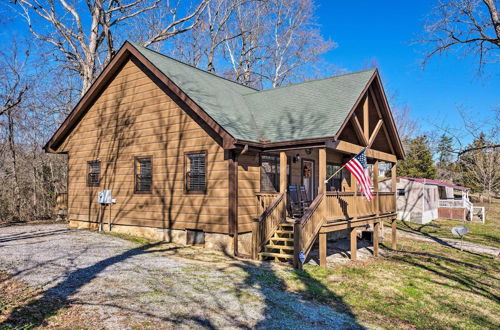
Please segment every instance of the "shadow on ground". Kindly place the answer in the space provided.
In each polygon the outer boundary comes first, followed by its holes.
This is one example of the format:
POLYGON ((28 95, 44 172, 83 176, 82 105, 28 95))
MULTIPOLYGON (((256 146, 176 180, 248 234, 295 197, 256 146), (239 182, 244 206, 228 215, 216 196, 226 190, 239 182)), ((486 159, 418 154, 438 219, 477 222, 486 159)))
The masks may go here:
MULTIPOLYGON (((286 284, 275 272, 270 264, 235 259, 228 255, 232 260, 229 267, 237 267, 244 276, 228 285, 237 287, 236 293, 253 292, 258 291, 259 301, 258 305, 264 305, 257 316, 251 316, 259 321, 246 322, 244 314, 239 320, 230 320, 231 324, 238 328, 268 328, 296 328, 299 323, 309 328, 362 328, 357 322, 349 307, 324 285, 310 276, 307 272, 297 271, 293 274, 303 283, 304 289, 300 294, 293 294, 286 292, 286 284), (328 297, 328 305, 320 303, 314 297, 328 297)), ((117 308, 125 312, 140 314, 153 320, 166 321, 170 324, 195 324, 200 327, 212 329, 217 328, 210 316, 210 304, 221 305, 222 311, 224 306, 224 300, 213 297, 211 302, 204 302, 207 306, 200 307, 208 309, 206 317, 197 315, 172 315, 166 318, 147 311, 136 310, 110 301, 97 303, 77 300, 75 296, 81 288, 91 282, 109 267, 123 262, 130 258, 151 253, 174 252, 181 247, 165 247, 162 242, 157 242, 138 246, 116 255, 100 261, 90 266, 68 272, 62 281, 48 289, 25 305, 14 308, 6 320, 0 323, 0 329, 7 328, 31 328, 48 325, 48 319, 71 305, 107 306, 117 308)), ((28 238, 45 238, 59 235, 66 230, 54 230, 38 233, 25 233, 2 237, 3 242, 22 241, 28 238)), ((242 304, 246 297, 238 298, 242 304)), ((200 305, 200 301, 193 301, 194 305, 200 305)), ((59 236, 56 239, 68 239, 59 236)), ((171 286, 171 290, 175 290, 175 286, 171 286)), ((226 318, 231 319, 230 315, 226 318)))

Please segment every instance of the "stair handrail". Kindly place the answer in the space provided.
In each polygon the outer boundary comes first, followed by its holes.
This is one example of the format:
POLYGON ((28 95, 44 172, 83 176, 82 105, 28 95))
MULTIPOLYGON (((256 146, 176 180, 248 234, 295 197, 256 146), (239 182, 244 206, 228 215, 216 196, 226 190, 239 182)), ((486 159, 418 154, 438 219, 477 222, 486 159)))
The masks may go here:
POLYGON ((284 199, 285 193, 281 191, 277 196, 273 202, 268 206, 258 218, 254 219, 253 240, 253 244, 252 255, 253 259, 256 259, 258 254, 262 247, 272 236, 277 229, 279 224, 285 218, 285 214, 286 210, 283 204, 283 210, 279 210, 279 206, 285 201, 284 199), (275 219, 274 223, 267 224, 267 222, 275 212, 280 212, 275 219), (268 226, 272 229, 266 230, 268 226))
POLYGON ((299 253, 304 252, 304 258, 306 258, 310 251, 317 235, 324 222, 324 213, 322 209, 324 204, 323 204, 325 194, 322 193, 317 195, 311 204, 306 210, 302 218, 296 221, 294 225, 294 265, 296 268, 300 268, 301 264, 299 260, 299 253))

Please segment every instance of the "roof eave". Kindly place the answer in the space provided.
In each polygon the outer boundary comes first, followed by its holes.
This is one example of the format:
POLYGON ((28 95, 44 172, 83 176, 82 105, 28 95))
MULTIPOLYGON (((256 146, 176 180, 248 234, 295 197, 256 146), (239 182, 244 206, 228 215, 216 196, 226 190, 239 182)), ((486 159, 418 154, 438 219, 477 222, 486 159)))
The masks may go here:
POLYGON ((139 51, 133 46, 130 42, 126 41, 107 65, 94 82, 86 93, 82 97, 65 120, 46 144, 43 149, 49 153, 59 153, 58 149, 64 140, 71 132, 74 127, 83 116, 89 107, 106 87, 107 84, 119 70, 125 62, 131 58, 135 58, 143 65, 170 90, 200 118, 206 125, 205 129, 209 129, 222 138, 222 144, 225 149, 231 149, 234 144, 235 140, 227 131, 214 120, 185 93, 154 65, 139 51))

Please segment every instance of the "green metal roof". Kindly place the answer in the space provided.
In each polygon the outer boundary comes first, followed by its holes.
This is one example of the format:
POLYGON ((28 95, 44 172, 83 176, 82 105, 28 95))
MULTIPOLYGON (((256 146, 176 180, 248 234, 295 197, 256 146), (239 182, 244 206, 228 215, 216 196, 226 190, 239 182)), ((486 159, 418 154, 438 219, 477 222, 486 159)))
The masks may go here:
POLYGON ((271 142, 278 142, 335 136, 352 108, 376 70, 370 70, 300 83, 288 86, 259 91, 196 68, 136 44, 130 43, 156 67, 170 79, 214 120, 236 139, 258 142, 264 140, 271 142))

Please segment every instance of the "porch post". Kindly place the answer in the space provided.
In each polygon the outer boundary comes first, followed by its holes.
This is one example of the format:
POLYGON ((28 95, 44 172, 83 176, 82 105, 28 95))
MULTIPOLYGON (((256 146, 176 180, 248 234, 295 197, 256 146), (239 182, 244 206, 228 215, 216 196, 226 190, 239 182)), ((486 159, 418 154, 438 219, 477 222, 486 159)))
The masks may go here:
POLYGON ((358 194, 358 187, 357 182, 353 174, 350 175, 351 182, 351 186, 354 190, 354 198, 352 199, 353 203, 352 207, 351 208, 353 213, 352 218, 352 220, 357 220, 358 216, 357 198, 358 194))
POLYGON ((283 151, 281 152, 280 153, 280 181, 279 192, 282 193, 286 193, 287 187, 287 157, 286 153, 283 151))
MULTIPOLYGON (((397 192, 397 170, 396 163, 393 163, 391 170, 391 184, 393 196, 393 200, 394 212, 397 212, 397 204, 396 200, 397 192)), ((397 219, 395 218, 394 218, 391 223, 392 229, 392 242, 391 246, 393 250, 397 250, 397 234, 396 223, 397 219)))
POLYGON ((395 196, 396 196, 397 186, 397 175, 396 177, 397 172, 396 163, 393 163, 391 169, 391 188, 394 195, 395 196))
POLYGON ((287 157, 286 153, 284 151, 280 152, 280 174, 279 183, 280 181, 279 188, 279 192, 285 194, 284 198, 283 196, 283 200, 282 219, 280 220, 284 221, 286 220, 287 204, 287 195, 286 197, 288 183, 287 182, 287 157))
POLYGON ((375 201, 374 199, 375 205, 375 210, 376 216, 380 216, 380 207, 379 188, 379 182, 378 178, 379 166, 379 162, 377 159, 373 167, 373 181, 374 189, 375 201))
POLYGON ((375 257, 377 257, 379 254, 379 240, 380 226, 380 222, 375 222, 374 226, 373 237, 373 252, 375 257))
POLYGON ((318 166, 319 175, 318 194, 322 194, 326 192, 326 182, 325 184, 326 176, 326 162, 327 164, 326 155, 326 148, 320 148, 319 151, 319 168, 318 166))
POLYGON ((319 265, 324 268, 326 268, 327 247, 327 233, 320 233, 319 236, 319 265))

